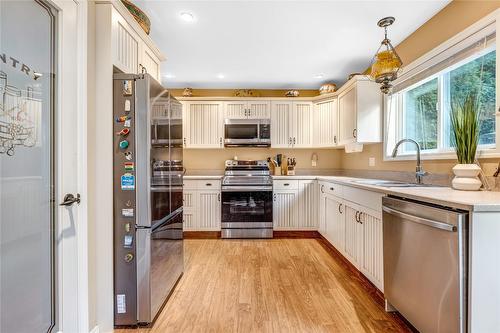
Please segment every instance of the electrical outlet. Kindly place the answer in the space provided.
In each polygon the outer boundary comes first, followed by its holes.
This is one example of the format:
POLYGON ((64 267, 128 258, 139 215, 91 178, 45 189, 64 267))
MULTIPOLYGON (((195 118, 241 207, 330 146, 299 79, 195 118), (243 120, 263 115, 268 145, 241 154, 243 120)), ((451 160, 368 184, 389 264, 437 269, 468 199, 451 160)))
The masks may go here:
POLYGON ((312 167, 316 167, 317 165, 317 161, 315 160, 311 160, 311 165, 312 167))
POLYGON ((375 165, 375 157, 371 157, 368 159, 368 163, 370 167, 374 167, 375 165))

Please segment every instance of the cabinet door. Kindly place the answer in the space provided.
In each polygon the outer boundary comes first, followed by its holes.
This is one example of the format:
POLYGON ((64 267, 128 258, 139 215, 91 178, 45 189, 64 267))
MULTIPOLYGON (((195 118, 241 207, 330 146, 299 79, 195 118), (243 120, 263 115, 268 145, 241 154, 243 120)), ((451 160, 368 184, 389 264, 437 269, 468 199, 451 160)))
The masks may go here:
POLYGON ((249 111, 248 113, 247 102, 245 101, 232 101, 230 102, 225 102, 224 105, 224 117, 228 119, 245 119, 248 117, 249 111))
POLYGON ((299 230, 318 230, 318 199, 317 182, 314 180, 299 180, 298 201, 298 207, 299 213, 298 226, 299 230))
POLYGON ((293 102, 292 129, 292 146, 297 148, 306 147, 312 147, 312 106, 313 106, 311 102, 293 102))
POLYGON ((223 135, 222 130, 223 126, 222 117, 222 102, 210 102, 190 102, 185 104, 186 127, 185 128, 185 148, 223 148, 223 135))
POLYGON ((326 223, 326 232, 327 238, 330 242, 340 253, 344 253, 345 225, 345 221, 343 211, 343 201, 339 198, 333 195, 327 194, 325 199, 326 223))
POLYGON ((126 73, 138 73, 139 55, 141 42, 140 38, 133 30, 126 21, 117 11, 113 9, 112 16, 112 43, 111 47, 113 64, 122 71, 126 73))
POLYGON ((326 238, 327 237, 326 232, 326 212, 325 214, 326 206, 326 194, 324 191, 325 185, 319 181, 318 186, 318 220, 319 224, 318 226, 318 230, 321 235, 326 238))
POLYGON ((298 193, 295 189, 294 191, 275 191, 273 195, 273 228, 276 230, 298 230, 298 201, 297 199, 298 193))
POLYGON ((316 147, 335 147, 338 143, 338 100, 336 99, 317 103, 313 110, 313 145, 316 147))
POLYGON ((220 191, 204 190, 199 192, 199 207, 198 211, 199 215, 197 218, 198 224, 197 228, 200 230, 218 231, 221 230, 221 196, 220 191))
POLYGON ((247 108, 249 110, 248 117, 254 119, 269 119, 270 117, 270 102, 268 101, 248 101, 247 108))
POLYGON ((189 231, 196 230, 198 225, 196 218, 198 216, 197 211, 198 205, 197 201, 198 197, 197 195, 197 191, 193 190, 184 190, 183 195, 183 210, 184 226, 184 230, 189 231))
POLYGON ((149 74, 159 82, 161 83, 160 70, 160 61, 153 53, 146 44, 141 42, 140 49, 140 55, 139 60, 138 73, 140 73, 144 70, 145 72, 149 74))
POLYGON ((363 274, 383 292, 383 232, 382 217, 380 212, 372 211, 368 209, 362 208, 359 219, 363 227, 363 231, 362 235, 363 241, 363 251, 360 269, 363 274))
POLYGON ((352 86, 351 88, 341 94, 338 98, 339 126, 339 144, 344 145, 349 143, 356 142, 356 86, 352 86))
POLYGON ((362 225, 358 222, 357 218, 359 213, 357 206, 351 203, 347 203, 344 205, 345 225, 345 239, 344 254, 349 261, 359 270, 361 261, 363 248, 362 225))
POLYGON ((291 147, 292 141, 292 135, 290 130, 291 126, 292 112, 292 102, 271 102, 271 146, 274 148, 286 148, 291 147))

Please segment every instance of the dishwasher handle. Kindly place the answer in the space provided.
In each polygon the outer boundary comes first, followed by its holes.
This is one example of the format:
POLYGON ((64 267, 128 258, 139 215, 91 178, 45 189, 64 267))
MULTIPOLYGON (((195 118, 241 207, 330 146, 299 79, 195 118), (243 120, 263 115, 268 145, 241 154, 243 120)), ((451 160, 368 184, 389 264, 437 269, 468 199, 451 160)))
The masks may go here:
POLYGON ((456 226, 438 221, 420 217, 408 214, 392 208, 386 207, 388 206, 383 206, 382 208, 384 212, 412 221, 417 223, 444 230, 452 232, 458 231, 457 230, 456 226))

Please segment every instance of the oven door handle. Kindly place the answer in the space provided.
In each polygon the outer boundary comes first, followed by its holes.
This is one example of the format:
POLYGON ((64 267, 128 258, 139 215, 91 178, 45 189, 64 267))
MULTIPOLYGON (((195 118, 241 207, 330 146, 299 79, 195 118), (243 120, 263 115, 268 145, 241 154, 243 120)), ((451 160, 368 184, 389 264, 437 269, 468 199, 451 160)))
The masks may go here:
POLYGON ((222 186, 222 192, 233 192, 252 191, 254 192, 257 191, 272 192, 272 187, 266 186, 222 186))

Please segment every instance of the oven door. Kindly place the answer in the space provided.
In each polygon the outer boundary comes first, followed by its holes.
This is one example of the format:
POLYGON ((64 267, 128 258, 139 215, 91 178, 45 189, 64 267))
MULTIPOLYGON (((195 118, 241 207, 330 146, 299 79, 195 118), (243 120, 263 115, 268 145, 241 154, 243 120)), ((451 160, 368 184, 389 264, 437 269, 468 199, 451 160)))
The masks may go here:
POLYGON ((268 188, 266 190, 256 187, 243 187, 239 189, 235 186, 233 190, 222 190, 222 228, 272 228, 272 223, 273 217, 272 208, 273 204, 272 199, 272 190, 268 188))

